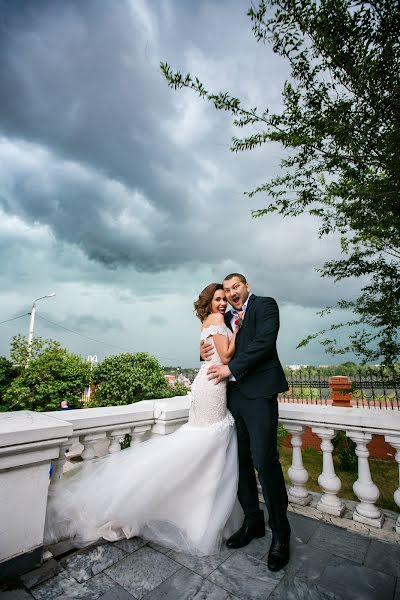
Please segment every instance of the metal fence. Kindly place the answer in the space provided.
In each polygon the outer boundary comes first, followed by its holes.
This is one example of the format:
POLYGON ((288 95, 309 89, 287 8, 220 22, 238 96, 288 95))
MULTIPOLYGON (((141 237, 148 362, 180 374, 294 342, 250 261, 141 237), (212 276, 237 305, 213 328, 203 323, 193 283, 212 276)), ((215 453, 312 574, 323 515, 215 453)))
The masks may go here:
POLYGON ((351 406, 395 410, 400 410, 400 372, 389 372, 378 369, 360 370, 346 379, 342 377, 338 388, 337 378, 327 376, 321 370, 311 369, 301 369, 286 373, 288 382, 289 390, 279 395, 279 401, 284 402, 306 404, 332 404, 333 398, 340 396, 351 406))
POLYGON ((352 401, 355 406, 390 409, 400 410, 400 379, 399 374, 395 372, 391 375, 380 372, 369 371, 368 373, 358 373, 352 380, 352 401))

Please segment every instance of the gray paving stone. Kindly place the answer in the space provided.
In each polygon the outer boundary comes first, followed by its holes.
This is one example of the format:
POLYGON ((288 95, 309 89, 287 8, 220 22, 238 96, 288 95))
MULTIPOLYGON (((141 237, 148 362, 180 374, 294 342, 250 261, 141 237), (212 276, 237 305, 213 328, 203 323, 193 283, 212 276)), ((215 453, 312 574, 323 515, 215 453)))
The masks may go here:
POLYGON ((21 586, 17 586, 11 589, 0 588, 0 600, 32 600, 33 596, 27 591, 21 586))
POLYGON ((80 583, 89 579, 126 556, 126 552, 112 544, 106 543, 101 543, 94 546, 89 547, 68 556, 61 560, 61 565, 80 583))
POLYGON ((117 585, 110 590, 105 594, 98 599, 101 600, 135 600, 133 596, 127 591, 123 588, 117 585))
POLYGON ((358 563, 363 564, 370 542, 368 538, 331 525, 324 524, 320 524, 310 539, 308 543, 311 546, 341 557, 347 558, 358 563))
POLYGON ((56 575, 63 570, 59 563, 54 559, 50 559, 44 563, 40 567, 29 572, 21 576, 21 579, 25 586, 29 589, 47 580, 56 575))
POLYGON ((211 582, 206 580, 184 567, 183 567, 146 596, 146 600, 225 600, 229 597, 228 592, 217 586, 211 582))
POLYGON ((400 578, 398 578, 397 581, 396 589, 395 591, 394 600, 400 600, 400 578))
POLYGON ((155 550, 164 554, 170 553, 171 549, 160 545, 154 542, 147 542, 147 545, 155 550))
POLYGON ((284 577, 274 591, 269 597, 269 600, 342 600, 342 596, 337 595, 331 591, 323 589, 314 582, 301 577, 296 576, 294 577, 284 577))
POLYGON ((193 571, 201 576, 206 577, 213 571, 231 555, 233 551, 223 546, 219 554, 201 557, 194 556, 180 552, 172 551, 168 552, 168 556, 177 562, 193 571))
POLYGON ((110 590, 116 586, 116 582, 103 573, 99 573, 90 579, 85 582, 85 585, 97 595, 100 597, 110 590))
POLYGON ((77 549, 77 548, 74 543, 70 540, 64 540, 50 546, 46 547, 46 549, 50 551, 54 558, 56 558, 64 554, 73 550, 77 549))
POLYGON ((243 598, 254 600, 266 600, 284 576, 285 572, 283 570, 277 573, 273 573, 269 571, 265 563, 241 552, 237 552, 232 555, 210 575, 208 579, 229 592, 238 598, 243 598))
POLYGON ((36 600, 74 599, 75 600, 96 600, 99 596, 84 583, 80 584, 70 575, 68 573, 62 572, 53 578, 31 590, 32 594, 36 600))
POLYGON ((123 559, 106 570, 106 574, 116 581, 121 586, 138 599, 142 598, 146 594, 155 588, 182 567, 170 558, 151 548, 144 546, 135 552, 127 556, 123 559))
POLYGON ((383 542, 376 540, 372 540, 365 560, 365 565, 374 569, 400 578, 400 545, 396 545, 383 542))
POLYGON ((146 543, 142 538, 138 537, 133 538, 120 540, 111 544, 115 547, 119 548, 128 554, 129 554, 135 551, 146 544, 146 543))
POLYGON ((242 552, 247 555, 259 559, 263 558, 269 550, 271 544, 272 538, 272 533, 268 528, 264 537, 260 538, 256 538, 251 541, 248 545, 241 549, 234 552, 242 552))
POLYGON ((394 595, 395 585, 396 581, 394 577, 386 574, 338 557, 333 556, 318 581, 318 585, 323 588, 337 594, 347 600, 392 600, 394 595))
MULTIPOLYGON (((306 544, 294 543, 291 542, 291 548, 290 560, 284 571, 291 577, 297 574, 310 580, 310 581, 318 579, 324 570, 331 558, 330 552, 323 552, 319 549, 314 548, 306 544)), ((268 552, 263 558, 263 562, 267 562, 268 556, 268 552)))
POLYGON ((288 517, 291 527, 291 541, 299 543, 307 543, 318 527, 319 527, 320 523, 318 520, 310 518, 294 513, 289 512, 288 517))

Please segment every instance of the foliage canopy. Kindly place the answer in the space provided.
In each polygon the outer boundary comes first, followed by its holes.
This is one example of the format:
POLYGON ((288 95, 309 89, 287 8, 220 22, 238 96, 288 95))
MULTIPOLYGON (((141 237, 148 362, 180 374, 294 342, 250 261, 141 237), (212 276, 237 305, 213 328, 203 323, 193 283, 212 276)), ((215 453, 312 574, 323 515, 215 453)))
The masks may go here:
POLYGON ((96 385, 90 406, 124 405, 148 399, 165 398, 180 395, 184 395, 188 392, 184 386, 178 385, 171 387, 165 378, 163 369, 156 358, 144 352, 139 353, 125 353, 108 357, 93 371, 93 383, 96 385))
MULTIPOLYGON (((53 340, 47 340, 40 338, 35 338, 34 346, 35 350, 34 356, 29 361, 25 368, 21 369, 20 373, 11 383, 4 394, 0 410, 4 411, 19 410, 50 411, 59 409, 61 400, 66 400, 71 408, 80 406, 83 389, 88 385, 90 374, 90 365, 81 357, 72 353, 61 347, 59 343, 53 340)), ((27 357, 27 343, 20 335, 13 339, 14 357, 27 357)))

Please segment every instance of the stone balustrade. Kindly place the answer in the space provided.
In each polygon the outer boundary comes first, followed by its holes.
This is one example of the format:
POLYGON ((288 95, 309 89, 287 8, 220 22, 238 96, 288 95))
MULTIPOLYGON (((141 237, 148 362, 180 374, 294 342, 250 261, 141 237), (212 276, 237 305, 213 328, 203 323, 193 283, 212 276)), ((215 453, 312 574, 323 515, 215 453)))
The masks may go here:
MULTIPOLYGON (((127 434, 131 435, 133 445, 154 436, 170 434, 188 420, 189 397, 176 397, 171 399, 144 401, 132 405, 40 413, 27 411, 0 413, 0 496, 3 509, 0 513, 0 571, 1 575, 19 573, 30 570, 40 563, 43 541, 43 532, 49 480, 49 467, 53 464, 52 486, 57 484, 65 467, 65 451, 77 446, 83 460, 87 461, 106 453, 120 451, 120 439, 127 434)), ((280 421, 290 433, 293 450, 292 464, 288 471, 290 482, 288 492, 291 503, 305 506, 310 503, 312 497, 307 488, 308 474, 302 461, 302 435, 308 426, 320 438, 323 461, 322 473, 317 479, 322 492, 317 508, 322 512, 339 517, 343 516, 344 504, 338 495, 342 484, 334 469, 332 439, 337 431, 343 431, 355 442, 358 459, 358 478, 354 485, 354 492, 359 500, 352 515, 354 520, 378 528, 382 526, 384 516, 376 504, 380 492, 372 480, 368 460, 368 444, 373 433, 383 435, 388 443, 396 450, 396 459, 400 467, 400 411, 382 411, 378 409, 346 408, 316 405, 302 405, 281 403, 280 408, 280 421)), ((400 508, 400 485, 394 495, 395 502, 400 508)), ((396 524, 396 532, 400 535, 400 516, 396 524)))

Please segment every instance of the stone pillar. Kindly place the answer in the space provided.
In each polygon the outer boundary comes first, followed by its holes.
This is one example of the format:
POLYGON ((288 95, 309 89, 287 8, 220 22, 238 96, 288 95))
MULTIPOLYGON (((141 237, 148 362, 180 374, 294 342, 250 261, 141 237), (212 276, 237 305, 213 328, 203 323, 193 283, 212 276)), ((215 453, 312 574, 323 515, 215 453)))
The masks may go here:
POLYGON ((66 446, 68 438, 72 435, 72 427, 69 423, 32 411, 13 411, 0 414, 0 488, 1 492, 0 507, 0 572, 2 577, 13 577, 28 572, 41 564, 42 557, 44 528, 49 482, 50 463, 59 458, 60 446, 66 446))
POLYGON ((131 446, 135 446, 141 443, 146 439, 148 432, 150 432, 152 428, 152 427, 151 423, 147 425, 142 425, 134 426, 133 430, 132 431, 132 441, 131 446))
POLYGON ((357 505, 353 515, 354 520, 374 527, 381 528, 384 520, 382 512, 376 507, 375 503, 379 496, 379 490, 372 480, 368 461, 369 453, 366 445, 372 440, 372 434, 361 431, 346 431, 346 435, 356 443, 356 454, 358 458, 358 479, 353 485, 354 494, 361 500, 357 505))
POLYGON ((59 454, 58 458, 54 459, 52 463, 53 467, 53 470, 51 478, 51 485, 55 485, 60 482, 63 474, 63 468, 65 463, 67 459, 65 453, 71 446, 73 442, 72 439, 64 442, 60 445, 59 450, 59 454))
POLYGON ((84 435, 79 436, 79 441, 84 447, 81 456, 84 461, 91 460, 97 456, 96 449, 96 445, 99 441, 103 441, 106 437, 106 432, 99 432, 97 433, 95 432, 84 435))
POLYGON ((345 504, 338 498, 337 494, 341 488, 341 482, 335 473, 332 453, 333 451, 332 439, 336 433, 334 429, 321 426, 312 427, 312 431, 318 435, 322 441, 321 444, 321 449, 323 453, 323 470, 318 479, 318 483, 324 492, 317 506, 318 510, 336 516, 342 516, 345 511, 345 504))
MULTIPOLYGON (((390 444, 394 448, 396 449, 396 453, 395 458, 399 468, 399 486, 394 494, 394 500, 396 504, 400 510, 400 435, 386 435, 385 438, 386 442, 390 444)), ((397 533, 400 534, 400 515, 399 515, 396 522, 395 528, 397 533)))
POLYGON ((307 471, 304 467, 302 459, 302 453, 301 449, 302 445, 302 435, 306 429, 306 425, 288 424, 285 423, 284 426, 291 435, 291 442, 293 450, 292 457, 292 464, 288 470, 288 475, 293 485, 288 490, 289 503, 290 502, 304 506, 307 505, 311 502, 312 498, 311 494, 306 490, 305 485, 307 483, 309 476, 307 471))
POLYGON ((331 395, 332 406, 347 407, 351 407, 352 397, 352 386, 351 381, 348 377, 344 376, 333 376, 329 378, 329 382, 331 395))
POLYGON ((131 428, 122 428, 113 430, 108 434, 110 441, 108 452, 111 454, 117 452, 121 450, 120 441, 121 438, 124 438, 125 435, 131 433, 131 428))

